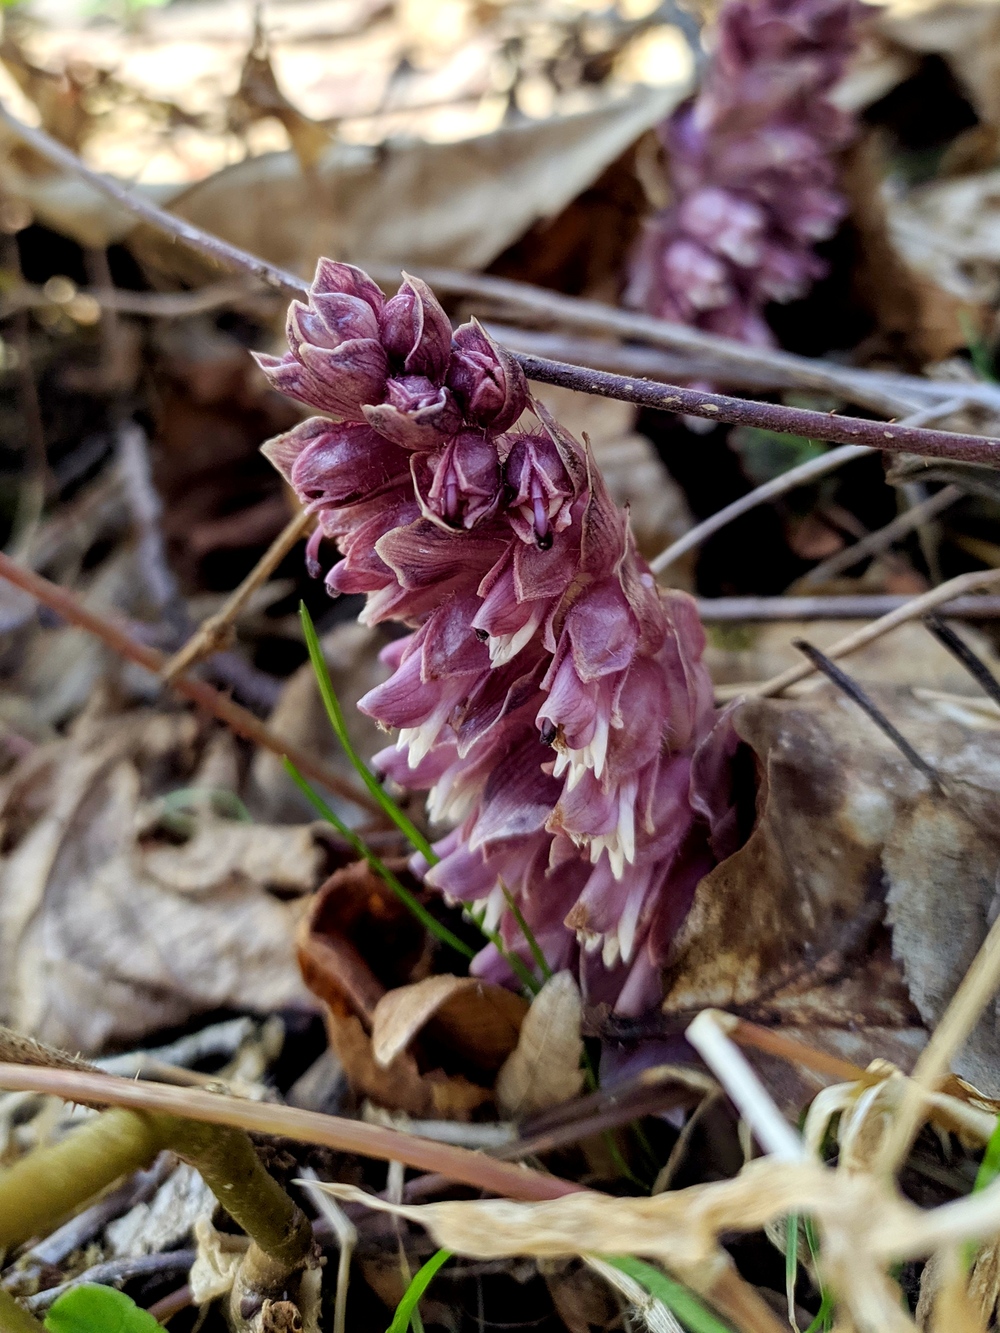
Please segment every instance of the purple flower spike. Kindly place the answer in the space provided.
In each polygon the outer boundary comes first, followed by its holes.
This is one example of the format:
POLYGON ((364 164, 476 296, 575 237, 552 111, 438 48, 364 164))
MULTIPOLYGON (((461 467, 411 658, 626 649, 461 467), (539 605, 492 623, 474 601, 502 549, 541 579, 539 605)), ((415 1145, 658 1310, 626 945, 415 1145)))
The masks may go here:
POLYGON ((827 270, 812 247, 833 234, 848 208, 838 186, 834 154, 850 141, 854 122, 831 103, 828 93, 841 76, 857 41, 863 7, 855 0, 728 0, 718 14, 715 51, 698 94, 667 121, 661 131, 668 157, 674 203, 651 219, 633 260, 627 301, 660 316, 763 346, 775 341, 763 317, 766 303, 796 300, 827 270))
POLYGON ((453 352, 446 380, 470 422, 497 432, 502 432, 514 424, 526 407, 528 399, 527 386, 522 369, 513 356, 493 340, 475 319, 455 331, 453 352))
MULTIPOLYGON (((705 640, 690 598, 658 590, 588 453, 536 403, 537 428, 511 437, 505 433, 530 403, 518 363, 473 323, 447 338, 447 321, 426 286, 410 278, 388 303, 360 270, 323 261, 309 299, 289 313, 289 353, 263 362, 276 385, 350 421, 308 420, 266 446, 266 453, 320 520, 307 555, 315 562, 322 537, 336 541, 344 558, 326 576, 330 593, 366 593, 362 622, 400 621, 414 631, 382 653, 391 677, 361 700, 361 709, 397 734, 396 747, 376 760, 389 779, 426 795, 429 817, 446 826, 436 867, 413 863, 426 882, 453 900, 478 902, 507 949, 534 963, 506 896, 511 893, 553 968, 574 967, 589 1001, 632 1013, 655 1001, 670 942, 716 849, 731 840, 726 798, 713 799, 714 785, 725 783, 731 744, 703 744, 713 722, 712 687, 700 660, 705 640)), ((684 309, 725 322, 754 314, 728 299, 732 274, 741 262, 768 268, 772 287, 791 282, 797 271, 776 255, 756 202, 734 212, 719 188, 693 193, 687 207, 689 230, 673 259, 685 275, 684 309)), ((512 982, 503 954, 491 944, 473 962, 475 975, 512 982)), ((703 144, 705 135, 691 125, 689 143, 703 144)))
POLYGON ((451 353, 452 331, 449 319, 425 282, 403 273, 404 281, 397 294, 386 303, 379 320, 382 343, 392 359, 399 364, 406 375, 421 375, 439 384, 443 381, 451 353))

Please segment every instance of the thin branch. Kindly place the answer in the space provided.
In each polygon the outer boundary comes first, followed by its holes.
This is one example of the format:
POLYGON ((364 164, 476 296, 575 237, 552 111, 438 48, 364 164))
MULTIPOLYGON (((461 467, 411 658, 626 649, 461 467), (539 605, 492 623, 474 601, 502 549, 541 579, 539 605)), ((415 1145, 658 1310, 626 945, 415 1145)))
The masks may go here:
POLYGON ((539 331, 486 319, 481 321, 490 335, 513 351, 642 378, 670 382, 704 379, 734 387, 755 390, 779 390, 787 386, 787 376, 780 373, 728 365, 723 357, 700 356, 589 337, 576 337, 560 332, 539 331))
POLYGON ((516 357, 529 379, 632 403, 648 408, 696 416, 715 421, 843 444, 866 445, 871 449, 980 463, 1000 467, 1000 441, 981 436, 936 431, 761 402, 591 370, 522 354, 516 357))
POLYGON ((380 1126, 266 1102, 255 1102, 197 1090, 128 1080, 77 1069, 41 1068, 23 1064, 0 1063, 0 1087, 12 1091, 32 1091, 87 1104, 118 1106, 288 1138, 432 1172, 438 1172, 452 1180, 513 1199, 530 1200, 552 1199, 583 1190, 581 1185, 519 1165, 496 1161, 478 1152, 425 1140, 380 1126))
MULTIPOLYGON (((836 642, 825 651, 830 659, 838 659, 871 643, 899 625, 918 618, 963 594, 1000 583, 1000 570, 987 570, 961 575, 920 596, 909 599, 905 604, 874 622, 836 642)), ((789 686, 810 676, 817 669, 811 662, 792 667, 767 681, 750 687, 745 693, 763 697, 778 695, 789 686)))
POLYGON ((882 552, 913 530, 941 513, 962 497, 963 491, 958 486, 948 485, 926 499, 913 505, 883 527, 871 532, 865 537, 818 564, 803 577, 801 584, 819 583, 852 568, 864 559, 882 552))
POLYGON ((891 741, 910 764, 927 778, 935 789, 943 794, 944 790, 940 777, 936 771, 914 748, 858 683, 813 645, 801 638, 793 639, 793 646, 804 654, 816 668, 824 674, 839 689, 863 710, 881 732, 891 741))
MULTIPOLYGON (((649 407, 841 443, 861 444, 887 451, 957 459, 1000 466, 1000 443, 981 436, 929 431, 712 394, 580 368, 523 354, 517 357, 529 378, 649 407)), ((308 284, 300 278, 206 232, 86 167, 77 156, 42 131, 25 125, 0 106, 0 119, 47 159, 76 174, 161 231, 182 240, 220 266, 254 275, 268 284, 298 298, 308 293, 308 284)), ((882 394, 877 409, 891 413, 920 406, 920 400, 882 394)), ((562 300, 546 292, 547 308, 562 308, 562 300)), ((598 306, 605 328, 614 310, 598 306)), ((721 342, 734 357, 741 344, 721 342)), ((650 323, 662 335, 661 320, 650 323)), ((464 278, 469 291, 476 286, 464 278)), ((675 332, 684 326, 666 326, 675 332)), ((386 266, 373 266, 378 273, 386 266)))
MULTIPOLYGON (((872 620, 908 606, 914 598, 908 596, 888 594, 856 594, 858 595, 773 596, 720 597, 697 599, 700 618, 706 623, 808 621, 813 620, 872 620)), ((953 619, 984 620, 1000 618, 1000 596, 964 596, 949 601, 940 607, 941 614, 953 619)))
POLYGON ((849 1061, 807 1045, 780 1032, 730 1015, 726 1027, 727 1034, 739 1045, 751 1047, 793 1063, 797 1063, 840 1081, 855 1081, 864 1077, 865 1070, 849 1061))
MULTIPOLYGON (((314 781, 374 815, 381 816, 381 809, 374 800, 305 751, 285 741, 251 713, 205 682, 183 674, 170 683, 172 688, 224 723, 235 733, 280 756, 288 758, 314 781)), ((161 672, 167 661, 166 655, 134 639, 117 625, 85 607, 69 592, 0 553, 0 576, 19 587, 68 621, 92 633, 123 657, 138 664, 154 674, 161 672)))
POLYGON ((233 623, 258 587, 266 581, 315 520, 315 515, 306 510, 302 510, 292 518, 244 580, 228 597, 220 610, 206 619, 191 637, 165 665, 161 672, 162 678, 169 683, 199 660, 226 646, 231 636, 233 623))
POLYGON ((663 551, 652 561, 650 566, 654 574, 660 575, 681 557, 738 518, 755 508, 799 486, 812 482, 851 461, 870 455, 874 451, 866 446, 844 445, 790 469, 724 507, 692 528, 663 551))
MULTIPOLYGON (((849 462, 872 453, 868 446, 845 445, 790 469, 736 500, 691 529, 652 561, 651 570, 659 575, 684 554, 693 549, 733 521, 754 508, 804 484, 810 483, 849 462)), ((963 398, 955 398, 951 402, 924 409, 905 418, 900 426, 915 426, 945 416, 964 405, 963 398)))
POLYGON ((68 1290, 85 1283, 121 1287, 132 1278, 188 1271, 195 1260, 196 1252, 192 1249, 137 1255, 128 1255, 94 1265, 65 1282, 25 1298, 24 1304, 31 1313, 41 1313, 48 1310, 53 1303, 68 1290))
POLYGON ((939 615, 933 614, 924 618, 926 626, 939 642, 962 664, 988 697, 1000 706, 1000 683, 987 666, 960 636, 940 619, 939 615))
MULTIPOLYGON (((260 296, 260 292, 243 281, 236 280, 210 284, 196 290, 173 292, 137 292, 125 289, 98 287, 81 287, 74 295, 92 298, 102 310, 161 319, 178 319, 236 304, 260 296)), ((41 287, 23 283, 8 291, 0 302, 0 320, 20 311, 39 309, 66 309, 66 303, 54 301, 41 287)))

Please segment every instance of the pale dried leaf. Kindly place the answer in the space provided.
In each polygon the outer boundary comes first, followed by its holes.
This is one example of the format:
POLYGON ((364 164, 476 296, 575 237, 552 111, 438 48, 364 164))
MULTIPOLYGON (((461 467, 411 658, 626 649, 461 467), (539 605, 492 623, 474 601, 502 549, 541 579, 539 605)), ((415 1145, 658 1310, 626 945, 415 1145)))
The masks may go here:
POLYGON ((114 1039, 122 1043, 154 1029, 180 1024, 199 1012, 225 1007, 263 1011, 310 1003, 295 962, 293 938, 303 895, 316 886, 325 854, 310 829, 274 828, 216 819, 208 810, 197 811, 195 836, 177 846, 144 835, 143 777, 197 771, 199 723, 192 715, 137 712, 78 724, 71 738, 42 746, 15 767, 0 786, 0 820, 5 828, 6 853, 0 860, 0 1010, 13 1026, 67 1048, 97 1051, 114 1039))
POLYGON ((514 1049, 527 1007, 522 999, 502 987, 491 985, 472 977, 459 977, 446 974, 426 978, 420 982, 388 991, 376 1005, 372 1025, 372 1050, 377 1063, 386 1068, 435 1016, 452 1044, 462 1046, 478 1064, 489 1068, 500 1054, 501 1059, 514 1049))
POLYGON ((193 1305, 203 1306, 228 1293, 232 1287, 237 1271, 249 1245, 248 1239, 244 1236, 221 1233, 211 1224, 210 1215, 202 1215, 195 1224, 194 1231, 197 1250, 196 1257, 187 1277, 191 1289, 193 1305))
POLYGON ((578 988, 571 973, 565 970, 549 979, 534 999, 522 1026, 517 1046, 500 1070, 496 1085, 497 1103, 504 1115, 523 1116, 563 1102, 577 1095, 583 1085, 581 1024, 582 1004, 578 988))

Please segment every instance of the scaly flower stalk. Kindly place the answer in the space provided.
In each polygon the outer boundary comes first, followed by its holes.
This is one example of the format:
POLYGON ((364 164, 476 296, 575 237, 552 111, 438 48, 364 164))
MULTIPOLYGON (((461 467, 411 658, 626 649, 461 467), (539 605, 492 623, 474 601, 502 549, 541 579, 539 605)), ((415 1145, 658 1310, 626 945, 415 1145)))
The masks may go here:
MULTIPOLYGON (((427 286, 409 276, 388 302, 365 274, 348 265, 321 260, 308 304, 294 302, 288 317, 288 353, 258 360, 276 388, 339 418, 314 417, 265 446, 265 452, 320 520, 308 557, 316 569, 322 536, 336 541, 344 558, 326 576, 330 594, 365 592, 364 623, 400 620, 413 630, 382 653, 392 676, 361 699, 360 708, 399 736, 374 762, 404 788, 426 791, 432 820, 453 827, 436 846, 441 862, 421 870, 450 900, 479 901, 508 948, 530 958, 504 893, 512 895, 553 967, 577 966, 587 996, 633 1013, 656 1001, 668 944, 700 877, 712 863, 708 823, 693 810, 689 789, 692 759, 713 718, 711 687, 701 662, 704 637, 691 598, 658 589, 587 450, 568 435, 529 394, 519 365, 474 322, 455 332, 427 286)), ((503 958, 491 945, 472 964, 476 973, 510 981, 503 958)))
POLYGON ((715 47, 701 90, 662 125, 660 134, 668 157, 673 203, 650 220, 635 254, 626 302, 657 315, 759 345, 775 342, 762 312, 769 302, 783 303, 802 296, 827 269, 813 247, 833 234, 848 208, 838 186, 834 154, 851 140, 854 121, 834 106, 827 94, 843 73, 855 45, 862 7, 857 0, 728 0, 718 16, 715 47))

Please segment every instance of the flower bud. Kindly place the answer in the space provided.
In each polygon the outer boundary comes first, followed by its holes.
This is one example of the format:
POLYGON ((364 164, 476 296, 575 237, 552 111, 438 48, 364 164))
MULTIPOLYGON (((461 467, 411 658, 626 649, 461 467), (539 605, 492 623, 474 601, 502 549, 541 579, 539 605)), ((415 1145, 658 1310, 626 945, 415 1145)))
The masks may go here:
POLYGON ((365 419, 378 432, 401 447, 413 450, 430 450, 441 446, 445 438, 461 428, 461 413, 449 389, 433 384, 426 376, 414 375, 391 379, 386 384, 386 402, 364 408, 365 419))
POLYGON ((436 383, 443 381, 451 351, 452 332, 450 321, 426 283, 403 273, 404 281, 396 295, 387 301, 381 313, 379 321, 382 343, 392 360, 398 363, 407 376, 425 376, 436 383))
POLYGON ((505 464, 505 479, 508 493, 507 516, 512 527, 523 542, 534 542, 541 550, 551 547, 554 533, 564 530, 571 521, 571 506, 576 493, 557 448, 550 436, 542 434, 526 434, 517 437, 505 464))
POLYGON ((465 431, 452 437, 439 452, 414 456, 413 469, 417 497, 426 516, 440 526, 455 529, 470 528, 495 511, 501 496, 501 478, 499 461, 494 443, 479 432, 465 431))
POLYGON ((527 385, 520 366, 510 353, 491 338, 476 320, 456 330, 446 382, 453 392, 469 422, 499 433, 514 424, 526 406, 528 398, 527 385))

